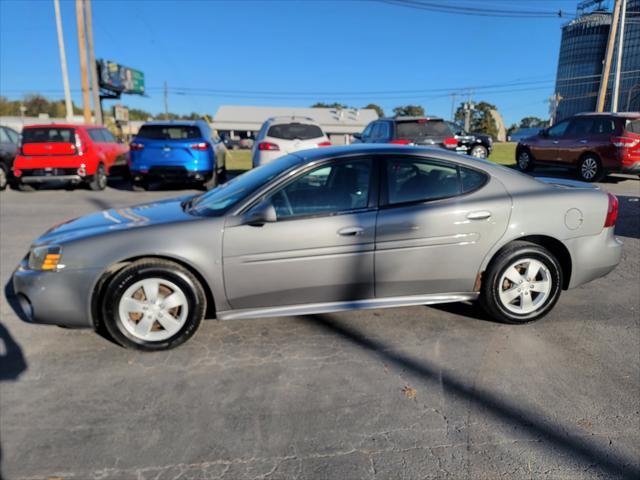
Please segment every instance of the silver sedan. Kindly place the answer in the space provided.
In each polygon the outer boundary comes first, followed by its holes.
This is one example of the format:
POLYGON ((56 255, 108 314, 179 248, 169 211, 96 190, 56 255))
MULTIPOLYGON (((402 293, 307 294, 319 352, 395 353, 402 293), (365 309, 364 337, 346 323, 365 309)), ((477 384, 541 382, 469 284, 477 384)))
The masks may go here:
POLYGON ((539 319, 551 310, 564 289, 573 288, 609 273, 620 261, 621 244, 614 234, 618 199, 591 185, 560 179, 537 179, 483 160, 434 149, 377 145, 363 145, 311 150, 285 156, 203 194, 96 213, 53 227, 36 240, 12 277, 20 315, 32 322, 104 329, 122 345, 147 351, 172 348, 191 338, 204 318, 224 320, 465 301, 476 301, 496 320, 519 324, 539 319))

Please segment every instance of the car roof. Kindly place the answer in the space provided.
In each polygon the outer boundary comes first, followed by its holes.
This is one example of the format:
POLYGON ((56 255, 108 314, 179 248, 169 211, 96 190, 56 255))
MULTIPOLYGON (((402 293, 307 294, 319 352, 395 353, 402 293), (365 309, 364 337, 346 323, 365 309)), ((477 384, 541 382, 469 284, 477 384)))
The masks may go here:
POLYGON ((577 117, 587 117, 591 116, 598 117, 608 117, 631 118, 640 118, 640 112, 582 112, 584 113, 579 113, 574 116, 577 117))
POLYGON ((203 120, 165 120, 163 121, 159 120, 146 122, 141 126, 163 126, 167 125, 182 126, 201 126, 207 123, 203 120))
POLYGON ((48 123, 46 124, 39 124, 25 125, 22 129, 39 128, 105 128, 99 125, 81 124, 59 123, 48 123))
POLYGON ((430 121, 445 121, 441 117, 431 116, 399 116, 397 117, 383 117, 377 120, 383 120, 401 122, 417 121, 421 120, 430 121))
POLYGON ((277 116, 268 118, 267 122, 271 124, 298 123, 305 123, 309 124, 318 125, 318 123, 313 119, 309 117, 295 115, 285 116, 277 116))

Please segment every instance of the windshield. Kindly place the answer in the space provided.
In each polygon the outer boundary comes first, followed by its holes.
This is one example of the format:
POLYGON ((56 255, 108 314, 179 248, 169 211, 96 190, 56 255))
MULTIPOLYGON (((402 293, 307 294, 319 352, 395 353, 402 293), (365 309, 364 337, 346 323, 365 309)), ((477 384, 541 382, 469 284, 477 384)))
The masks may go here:
POLYGON ((192 214, 206 216, 216 216, 220 215, 277 176, 300 163, 301 159, 294 155, 288 155, 253 169, 214 189, 195 198, 186 206, 186 210, 192 214))

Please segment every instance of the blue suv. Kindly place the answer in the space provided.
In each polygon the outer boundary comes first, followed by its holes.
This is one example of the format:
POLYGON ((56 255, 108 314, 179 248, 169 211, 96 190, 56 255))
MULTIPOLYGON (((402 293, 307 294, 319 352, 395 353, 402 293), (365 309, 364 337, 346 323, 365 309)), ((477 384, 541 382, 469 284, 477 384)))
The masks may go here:
POLYGON ((212 133, 208 124, 204 121, 190 121, 147 122, 143 125, 130 144, 129 167, 134 190, 148 189, 150 179, 157 179, 163 181, 186 181, 199 184, 208 188, 212 188, 217 184, 218 174, 216 167, 216 157, 212 142, 212 133))

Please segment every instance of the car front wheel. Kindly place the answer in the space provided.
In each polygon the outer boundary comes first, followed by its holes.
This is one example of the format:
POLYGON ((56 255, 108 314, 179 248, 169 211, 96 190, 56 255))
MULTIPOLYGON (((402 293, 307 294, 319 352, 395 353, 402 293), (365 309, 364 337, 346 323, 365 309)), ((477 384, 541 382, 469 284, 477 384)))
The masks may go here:
POLYGON ((107 177, 104 165, 100 163, 97 168, 95 173, 91 179, 88 184, 90 190, 95 191, 100 191, 105 189, 107 185, 107 177))
POLYGON ((8 176, 6 171, 4 165, 0 165, 0 191, 5 190, 7 186, 8 180, 8 176))
POLYGON ((103 299, 102 319, 107 330, 114 340, 126 347, 148 351, 167 350, 182 344, 192 336, 200 325, 206 311, 206 297, 200 283, 194 275, 182 266, 173 262, 156 259, 144 259, 132 263, 117 273, 107 285, 103 299))
POLYGON ((481 158, 483 159, 488 157, 488 152, 487 148, 481 145, 477 145, 472 148, 470 152, 470 156, 477 158, 481 158))
POLYGON ((534 164, 533 158, 529 150, 524 149, 518 152, 516 160, 518 167, 521 171, 526 172, 533 170, 534 164))
POLYGON ((517 324, 530 322, 541 318, 551 310, 560 296, 562 283, 562 271, 557 261, 551 253, 543 247, 529 242, 517 241, 504 248, 492 262, 484 275, 481 291, 481 303, 487 313, 497 320, 507 323, 517 324))
POLYGON ((594 155, 587 155, 582 158, 578 164, 578 168, 577 173, 579 179, 586 182, 595 182, 600 180, 604 176, 604 172, 600 160, 594 155))

